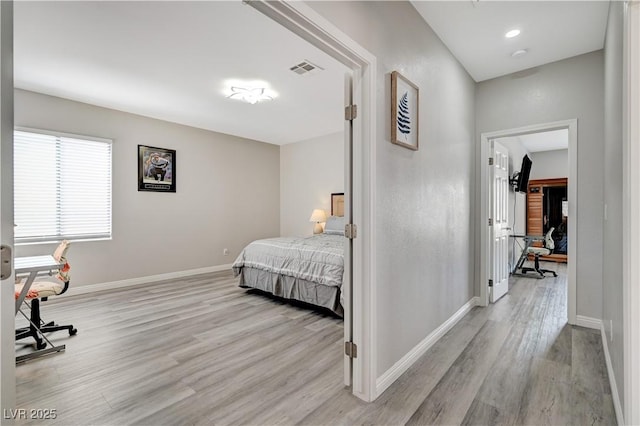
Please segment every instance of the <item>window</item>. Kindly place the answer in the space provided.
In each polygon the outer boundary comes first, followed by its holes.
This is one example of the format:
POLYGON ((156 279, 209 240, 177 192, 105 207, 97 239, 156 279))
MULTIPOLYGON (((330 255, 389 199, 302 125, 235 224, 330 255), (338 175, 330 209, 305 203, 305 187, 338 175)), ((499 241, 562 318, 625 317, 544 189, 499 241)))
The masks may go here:
POLYGON ((64 239, 74 240, 111 238, 111 141, 40 131, 15 130, 14 135, 14 196, 15 244, 58 241, 64 239))

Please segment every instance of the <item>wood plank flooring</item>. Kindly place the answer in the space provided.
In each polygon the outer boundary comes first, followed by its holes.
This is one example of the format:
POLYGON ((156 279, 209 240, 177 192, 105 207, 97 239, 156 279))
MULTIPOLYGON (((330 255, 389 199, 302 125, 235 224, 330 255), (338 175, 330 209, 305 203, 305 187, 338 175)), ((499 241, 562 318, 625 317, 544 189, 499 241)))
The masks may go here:
POLYGON ((396 425, 458 424, 605 425, 616 423, 599 332, 566 325, 566 264, 545 263, 546 267, 559 270, 559 278, 536 279, 520 277, 513 279, 510 293, 490 308, 475 308, 374 403, 365 403, 352 396, 342 384, 342 321, 326 313, 295 306, 238 288, 230 273, 218 273, 81 296, 63 296, 43 304, 43 316, 64 323, 72 322, 80 331, 74 338, 61 331, 50 335, 55 343, 67 343, 67 351, 17 366, 17 407, 28 409, 56 409, 57 419, 37 422, 21 420, 18 424, 174 425, 247 424, 255 425, 296 424, 323 425, 385 424, 396 425))

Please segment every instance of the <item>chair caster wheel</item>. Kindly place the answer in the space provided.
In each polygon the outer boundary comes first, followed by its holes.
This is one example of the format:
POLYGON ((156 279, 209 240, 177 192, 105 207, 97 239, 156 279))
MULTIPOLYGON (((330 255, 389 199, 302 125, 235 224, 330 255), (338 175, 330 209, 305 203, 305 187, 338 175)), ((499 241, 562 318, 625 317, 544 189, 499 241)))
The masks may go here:
POLYGON ((37 350, 41 350, 47 347, 47 343, 43 341, 40 342, 36 342, 36 346, 37 350))
POLYGON ((69 335, 72 336, 77 334, 78 330, 75 328, 73 328, 69 330, 69 335))

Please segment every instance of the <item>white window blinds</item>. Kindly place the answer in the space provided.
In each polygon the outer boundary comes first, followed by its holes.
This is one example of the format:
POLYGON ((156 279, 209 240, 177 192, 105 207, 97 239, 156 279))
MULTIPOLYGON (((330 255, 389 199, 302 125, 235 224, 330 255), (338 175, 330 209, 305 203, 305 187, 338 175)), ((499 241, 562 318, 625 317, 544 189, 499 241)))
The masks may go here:
POLYGON ((14 196, 15 240, 17 244, 49 241, 111 238, 111 141, 88 140, 66 135, 15 130, 14 135, 14 196))

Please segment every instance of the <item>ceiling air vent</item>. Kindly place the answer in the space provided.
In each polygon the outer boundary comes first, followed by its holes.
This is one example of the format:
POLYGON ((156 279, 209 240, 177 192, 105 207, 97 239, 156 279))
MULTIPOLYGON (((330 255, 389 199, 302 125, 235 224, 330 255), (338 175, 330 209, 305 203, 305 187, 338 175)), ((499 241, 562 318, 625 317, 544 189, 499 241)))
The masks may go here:
POLYGON ((291 67, 290 70, 296 73, 296 74, 303 75, 311 73, 315 73, 319 71, 324 69, 306 60, 305 60, 291 67))

